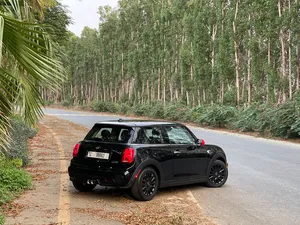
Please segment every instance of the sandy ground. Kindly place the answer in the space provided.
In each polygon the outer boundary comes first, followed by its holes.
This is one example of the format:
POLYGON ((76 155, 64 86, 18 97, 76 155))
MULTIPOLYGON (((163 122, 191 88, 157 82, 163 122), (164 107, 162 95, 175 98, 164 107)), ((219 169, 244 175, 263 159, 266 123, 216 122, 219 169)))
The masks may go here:
POLYGON ((25 169, 32 174, 34 182, 32 190, 29 190, 7 207, 7 215, 6 224, 13 225, 13 224, 32 225, 89 224, 117 225, 120 224, 137 225, 148 224, 205 224, 210 225, 215 223, 203 214, 201 206, 196 202, 191 193, 186 187, 176 188, 169 188, 161 190, 153 200, 149 202, 141 202, 133 200, 130 196, 127 191, 109 188, 97 187, 92 193, 80 193, 74 189, 69 179, 67 172, 67 168, 72 155, 72 150, 74 145, 85 136, 87 129, 83 127, 54 117, 47 116, 39 123, 39 131, 36 137, 29 141, 31 164, 25 169))

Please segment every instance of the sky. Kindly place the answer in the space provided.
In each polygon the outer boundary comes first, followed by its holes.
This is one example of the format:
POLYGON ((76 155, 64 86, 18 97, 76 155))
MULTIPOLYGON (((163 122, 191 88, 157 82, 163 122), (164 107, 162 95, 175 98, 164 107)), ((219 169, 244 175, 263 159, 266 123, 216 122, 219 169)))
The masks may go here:
POLYGON ((99 21, 99 17, 97 13, 98 11, 98 7, 100 6, 109 5, 112 7, 117 7, 118 0, 60 0, 60 1, 63 5, 67 5, 70 12, 70 16, 71 16, 73 20, 73 24, 69 26, 69 30, 70 30, 78 36, 80 36, 82 31, 85 26, 87 26, 91 28, 98 28, 99 21))

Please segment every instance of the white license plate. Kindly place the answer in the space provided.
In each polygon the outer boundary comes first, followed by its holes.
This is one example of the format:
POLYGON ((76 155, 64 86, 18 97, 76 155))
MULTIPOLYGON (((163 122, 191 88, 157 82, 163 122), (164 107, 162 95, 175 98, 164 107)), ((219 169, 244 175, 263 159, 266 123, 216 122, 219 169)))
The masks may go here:
POLYGON ((109 159, 109 153, 99 152, 88 151, 87 157, 90 158, 104 159, 107 160, 109 159))

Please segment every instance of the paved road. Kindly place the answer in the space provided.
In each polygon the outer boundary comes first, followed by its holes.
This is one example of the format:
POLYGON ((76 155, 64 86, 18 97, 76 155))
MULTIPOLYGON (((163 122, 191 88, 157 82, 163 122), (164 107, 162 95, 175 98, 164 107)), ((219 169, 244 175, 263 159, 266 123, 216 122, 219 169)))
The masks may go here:
MULTIPOLYGON (((300 145, 249 137, 242 135, 231 134, 192 127, 190 128, 199 138, 203 138, 206 142, 219 145, 226 151, 229 163, 229 177, 226 185, 218 189, 212 189, 196 185, 188 187, 196 199, 204 209, 205 212, 221 224, 257 224, 255 225, 264 224, 281 225, 286 224, 290 225, 295 224, 300 224, 300 145)), ((115 119, 120 117, 100 115, 94 113, 76 112, 62 110, 46 109, 47 115, 53 115, 85 126, 90 128, 96 121, 115 119)))

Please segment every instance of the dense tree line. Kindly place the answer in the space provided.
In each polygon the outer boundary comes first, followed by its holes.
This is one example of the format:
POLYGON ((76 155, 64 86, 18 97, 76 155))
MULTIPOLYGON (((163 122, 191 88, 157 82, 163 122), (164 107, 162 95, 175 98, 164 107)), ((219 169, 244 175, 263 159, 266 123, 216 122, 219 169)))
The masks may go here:
POLYGON ((254 1, 228 0, 120 0, 118 9, 113 9, 108 6, 99 8, 100 24, 98 29, 85 28, 80 37, 72 36, 66 48, 66 52, 69 57, 66 63, 69 78, 57 99, 78 104, 88 103, 94 99, 113 102, 126 101, 141 103, 182 101, 190 105, 205 103, 222 103, 239 104, 255 102, 262 102, 281 103, 293 98, 294 94, 299 90, 300 58, 299 48, 300 20, 299 12, 300 6, 298 0, 258 0, 254 1))

